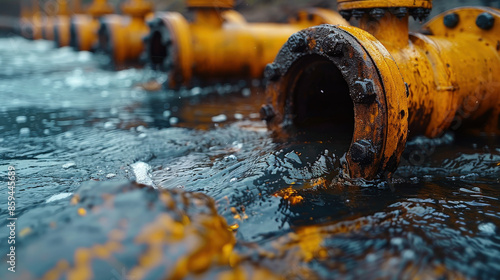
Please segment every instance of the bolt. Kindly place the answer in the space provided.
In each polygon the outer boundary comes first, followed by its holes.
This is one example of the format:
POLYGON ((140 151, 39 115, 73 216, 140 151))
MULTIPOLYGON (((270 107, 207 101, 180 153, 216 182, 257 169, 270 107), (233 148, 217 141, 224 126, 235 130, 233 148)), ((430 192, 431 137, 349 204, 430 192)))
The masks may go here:
POLYGON ((449 28, 453 28, 457 26, 459 22, 459 15, 455 13, 451 13, 444 16, 443 21, 444 25, 449 28))
POLYGON ((159 26, 161 23, 161 19, 159 18, 155 18, 149 21, 147 21, 147 25, 148 25, 150 29, 152 29, 159 26))
POLYGON ((281 72, 278 66, 274 63, 269 63, 271 64, 267 64, 264 71, 264 77, 269 81, 273 81, 277 80, 281 76, 281 72))
POLYGON ((430 9, 418 8, 414 9, 411 9, 410 12, 411 16, 415 19, 414 20, 424 21, 426 19, 430 12, 430 9))
POLYGON ((495 19, 494 16, 487 12, 479 14, 476 20, 476 25, 480 28, 484 30, 488 30, 492 28, 494 24, 495 19))
POLYGON ((334 56, 338 56, 342 54, 344 43, 337 38, 334 34, 329 34, 323 41, 321 45, 323 50, 327 55, 334 56))
POLYGON ((400 19, 404 17, 408 14, 408 8, 404 7, 398 7, 390 11, 398 18, 399 19, 400 19))
POLYGON ((353 15, 355 19, 359 20, 365 13, 365 11, 363 10, 354 10, 352 11, 352 15, 353 15))
POLYGON ((305 50, 308 45, 308 42, 305 36, 302 36, 304 35, 299 33, 295 33, 291 35, 292 36, 288 39, 288 43, 293 53, 294 52, 301 52, 305 50))
POLYGON ((270 104, 266 104, 262 106, 260 110, 260 115, 261 119, 267 121, 267 122, 272 120, 275 116, 276 115, 273 106, 270 104))
POLYGON ((169 45, 172 42, 170 34, 168 31, 163 31, 165 32, 161 32, 161 44, 163 44, 165 46, 169 45))
POLYGON ((369 104, 373 102, 375 100, 376 96, 375 90, 374 88, 373 81, 369 79, 365 79, 362 81, 356 81, 354 84, 354 92, 353 101, 358 104, 369 104))
POLYGON ((381 8, 375 8, 371 10, 369 14, 377 21, 383 18, 385 14, 385 10, 381 8))
POLYGON ((350 148, 350 153, 352 161, 357 163, 364 164, 368 164, 372 162, 374 158, 374 151, 373 146, 371 141, 369 140, 362 139, 352 144, 350 148))
POLYGON ((352 11, 348 10, 343 10, 339 12, 342 17, 346 20, 349 21, 351 19, 352 15, 352 11))

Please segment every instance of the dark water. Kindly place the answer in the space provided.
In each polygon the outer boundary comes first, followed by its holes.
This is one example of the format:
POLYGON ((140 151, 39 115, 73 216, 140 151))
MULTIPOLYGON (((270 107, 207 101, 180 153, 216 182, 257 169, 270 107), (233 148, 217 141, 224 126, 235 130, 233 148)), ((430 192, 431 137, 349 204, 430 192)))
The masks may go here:
POLYGON ((142 85, 151 80, 162 82, 164 75, 147 70, 129 69, 115 72, 101 69, 91 53, 76 53, 69 49, 54 49, 49 42, 31 42, 13 37, 0 39, 0 165, 2 186, 6 186, 8 165, 16 167, 17 270, 15 274, 7 272, 7 190, 3 187, 0 196, 0 245, 2 256, 0 279, 6 278, 89 279, 156 279, 186 277, 218 278, 230 275, 236 278, 263 279, 278 276, 301 279, 329 278, 356 279, 500 279, 500 144, 498 138, 449 133, 437 140, 418 138, 408 144, 404 161, 392 181, 365 182, 342 179, 339 175, 339 147, 332 142, 274 141, 257 113, 264 100, 263 89, 242 83, 177 91, 146 91, 142 85), (131 184, 131 179, 158 189, 131 184))

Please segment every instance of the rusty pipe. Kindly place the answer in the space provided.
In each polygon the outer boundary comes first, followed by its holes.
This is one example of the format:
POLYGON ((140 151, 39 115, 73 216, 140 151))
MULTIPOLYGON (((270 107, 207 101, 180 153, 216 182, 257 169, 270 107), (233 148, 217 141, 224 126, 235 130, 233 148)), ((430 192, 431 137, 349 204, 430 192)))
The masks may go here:
POLYGON ((93 51, 98 39, 97 34, 100 24, 99 19, 105 15, 112 14, 114 10, 112 6, 108 4, 108 0, 94 0, 87 10, 87 14, 77 14, 72 17, 70 23, 70 46, 79 51, 93 51))
POLYGON ((294 34, 282 48, 273 63, 266 67, 266 77, 269 81, 266 91, 269 104, 262 107, 261 114, 276 135, 288 135, 292 132, 314 129, 327 130, 333 138, 342 139, 345 149, 343 166, 346 176, 370 179, 390 175, 397 169, 408 136, 423 134, 429 137, 437 137, 460 120, 461 128, 474 128, 490 134, 499 135, 500 94, 500 12, 494 9, 481 7, 458 8, 439 15, 425 25, 426 34, 408 32, 408 19, 410 15, 421 20, 427 15, 432 1, 416 1, 412 0, 392 1, 365 0, 355 1, 339 0, 339 9, 345 17, 355 16, 359 18, 361 28, 325 25, 309 28, 294 34), (307 41, 303 50, 297 51, 296 42, 307 41))
POLYGON ((102 17, 98 33, 98 50, 104 53, 111 58, 115 65, 120 65, 126 62, 137 62, 143 51, 144 44, 143 39, 149 32, 149 28, 146 21, 153 17, 153 5, 149 2, 141 0, 129 0, 122 5, 123 16, 114 15, 102 17))
POLYGON ((175 88, 181 86, 191 86, 194 80, 205 81, 235 78, 239 79, 260 78, 266 64, 272 61, 281 46, 292 33, 307 27, 325 23, 349 25, 337 12, 321 9, 312 9, 300 12, 298 16, 286 24, 260 23, 248 23, 240 14, 233 10, 233 0, 216 1, 200 0, 189 0, 186 5, 194 12, 194 21, 188 22, 180 13, 170 12, 162 13, 150 23, 151 33, 145 38, 148 62, 155 67, 168 72, 168 87, 175 88))

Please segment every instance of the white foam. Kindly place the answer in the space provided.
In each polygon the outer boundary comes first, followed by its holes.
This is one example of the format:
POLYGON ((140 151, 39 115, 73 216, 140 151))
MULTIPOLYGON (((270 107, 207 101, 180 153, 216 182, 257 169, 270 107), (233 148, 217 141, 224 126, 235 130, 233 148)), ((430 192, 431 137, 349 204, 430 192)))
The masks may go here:
POLYGON ((152 186, 156 188, 150 176, 151 166, 144 162, 138 162, 131 164, 132 170, 136 178, 137 183, 152 186))
POLYGON ((215 122, 223 122, 227 120, 227 116, 223 114, 222 114, 212 117, 212 121, 215 122))
POLYGON ((47 199, 46 202, 47 203, 53 202, 59 200, 66 198, 72 195, 74 193, 61 193, 54 195, 47 199))

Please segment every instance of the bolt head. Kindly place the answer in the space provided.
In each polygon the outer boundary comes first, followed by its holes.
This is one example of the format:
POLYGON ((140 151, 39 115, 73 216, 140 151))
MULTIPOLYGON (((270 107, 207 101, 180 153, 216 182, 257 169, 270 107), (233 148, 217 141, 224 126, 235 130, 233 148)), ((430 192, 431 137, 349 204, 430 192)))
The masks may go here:
POLYGON ((424 21, 430 13, 431 10, 430 9, 420 8, 414 8, 416 9, 411 9, 410 12, 411 16, 416 20, 418 19, 420 21, 424 21))
POLYGON ((373 81, 369 79, 365 79, 361 81, 356 81, 354 84, 354 93, 352 97, 354 103, 361 104, 369 104, 373 103, 376 98, 376 94, 374 84, 373 86, 373 81))
POLYGON ((267 121, 267 122, 272 120, 275 116, 276 115, 274 110, 273 106, 269 104, 266 104, 262 106, 260 110, 260 115, 261 119, 267 121))
POLYGON ((459 15, 455 13, 451 13, 444 16, 443 21, 444 25, 449 28, 453 28, 457 26, 459 22, 459 15))
POLYGON ((344 46, 344 43, 333 34, 329 34, 323 41, 321 44, 321 46, 323 50, 327 55, 334 56, 338 56, 342 55, 344 46))
POLYGON ((408 14, 408 8, 404 7, 399 7, 392 9, 391 12, 392 13, 399 19, 403 18, 404 17, 408 14))
POLYGON ((354 18, 358 20, 359 19, 365 14, 365 11, 363 10, 352 10, 352 14, 354 17, 354 18))
POLYGON ((349 21, 351 19, 352 15, 352 11, 348 10, 343 10, 339 12, 342 17, 347 21, 349 21))
POLYGON ((279 67, 274 63, 269 63, 271 64, 267 64, 264 71, 264 77, 269 81, 274 81, 278 79, 281 75, 281 73, 279 67))
POLYGON ((161 23, 161 19, 159 18, 154 18, 154 19, 147 21, 147 25, 148 25, 150 29, 152 29, 159 26, 161 23))
POLYGON ((488 30, 492 28, 494 24, 495 19, 494 16, 487 12, 479 14, 476 20, 476 25, 480 28, 484 30, 488 30))
POLYGON ((385 14, 385 10, 381 8, 375 8, 371 10, 369 14, 370 14, 370 16, 374 18, 374 19, 378 21, 379 20, 383 18, 385 14))
POLYGON ((293 53, 294 52, 302 52, 307 49, 308 43, 307 39, 303 34, 299 33, 293 33, 289 38, 287 43, 290 47, 293 53))
POLYGON ((354 162, 362 164, 368 164, 372 162, 374 158, 375 152, 374 154, 374 149, 371 141, 369 140, 362 139, 352 144, 350 148, 350 152, 351 158, 354 162))

